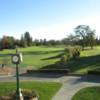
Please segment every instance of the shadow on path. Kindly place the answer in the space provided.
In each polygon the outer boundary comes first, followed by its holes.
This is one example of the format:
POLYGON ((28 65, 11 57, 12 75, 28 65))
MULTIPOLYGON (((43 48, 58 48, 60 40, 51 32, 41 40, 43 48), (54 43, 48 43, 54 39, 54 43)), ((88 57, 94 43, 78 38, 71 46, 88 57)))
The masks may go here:
POLYGON ((25 77, 29 77, 42 78, 59 78, 65 75, 64 73, 47 73, 41 72, 43 73, 39 72, 35 72, 37 73, 24 73, 19 75, 25 77))
POLYGON ((88 83, 100 83, 100 75, 83 75, 81 76, 80 76, 73 81, 72 83, 73 85, 85 82, 88 83))

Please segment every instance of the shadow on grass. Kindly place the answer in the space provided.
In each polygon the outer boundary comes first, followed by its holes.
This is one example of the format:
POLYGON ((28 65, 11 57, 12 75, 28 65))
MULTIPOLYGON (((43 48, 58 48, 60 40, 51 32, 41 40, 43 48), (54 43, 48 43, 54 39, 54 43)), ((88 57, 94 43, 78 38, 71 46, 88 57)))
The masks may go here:
MULTIPOLYGON (((45 66, 44 66, 40 69, 68 69, 73 73, 77 71, 86 69, 87 72, 89 69, 94 70, 98 68, 99 70, 100 66, 100 55, 97 55, 95 56, 82 57, 76 60, 72 60, 66 64, 63 64, 63 63, 59 61, 53 64, 45 66)), ((57 58, 55 57, 60 57, 59 54, 58 56, 47 58, 46 57, 47 60, 57 58)))
POLYGON ((45 66, 44 66, 41 68, 39 69, 52 69, 50 70, 55 69, 67 69, 68 67, 61 62, 57 61, 59 62, 56 62, 56 63, 45 66))
MULTIPOLYGON (((39 70, 47 69, 51 70, 56 69, 66 69, 64 70, 68 69, 70 70, 70 72, 74 73, 76 71, 78 71, 82 69, 86 69, 87 72, 89 70, 87 69, 96 70, 94 69, 99 69, 100 67, 100 55, 98 55, 94 56, 82 57, 76 60, 73 60, 66 64, 63 64, 63 63, 59 61, 53 64, 45 66, 44 66, 39 70)), ((34 77, 47 78, 57 78, 68 74, 62 73, 45 73, 41 72, 43 73, 39 72, 37 72, 33 74, 26 74, 28 73, 22 74, 20 75, 25 76, 34 77)), ((95 79, 95 77, 93 77, 90 75, 83 76, 85 75, 82 76, 82 74, 80 78, 76 80, 76 84, 78 82, 91 82, 98 83, 100 82, 100 78, 99 76, 99 80, 95 79)), ((50 60, 48 59, 53 59, 57 57, 52 57, 54 58, 46 58, 46 59, 50 60)), ((71 75, 70 73, 69 75, 71 75)), ((75 84, 74 82, 73 84, 75 84)))
POLYGON ((82 57, 79 59, 70 61, 67 65, 69 69, 73 72, 76 71, 83 69, 86 69, 84 68, 93 70, 99 68, 100 68, 100 55, 97 55, 95 56, 82 57))
POLYGON ((64 53, 60 53, 62 54, 58 54, 58 55, 47 58, 41 59, 42 60, 49 60, 59 58, 61 58, 62 55, 64 55, 64 53))
POLYGON ((40 55, 53 53, 59 53, 64 51, 62 50, 56 50, 52 51, 28 51, 22 52, 24 56, 25 55, 40 55))

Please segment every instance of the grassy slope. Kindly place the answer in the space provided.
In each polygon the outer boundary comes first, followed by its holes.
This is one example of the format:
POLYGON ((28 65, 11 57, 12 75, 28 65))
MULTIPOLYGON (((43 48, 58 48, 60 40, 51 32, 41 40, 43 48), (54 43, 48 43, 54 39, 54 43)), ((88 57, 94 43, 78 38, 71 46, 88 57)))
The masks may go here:
MULTIPOLYGON (((27 81, 29 82, 21 82, 21 88, 24 89, 22 88, 27 89, 31 89, 37 91, 39 93, 40 99, 38 100, 52 100, 52 98, 59 89, 60 89, 61 85, 60 83, 56 83, 50 82, 46 83, 48 82, 31 82, 27 81)), ((16 85, 15 82, 1 82, 0 85, 0 95, 5 95, 12 92, 10 91, 14 91, 16 89, 16 85)))
POLYGON ((100 69, 100 47, 95 47, 93 50, 89 49, 91 50, 88 49, 84 51, 81 52, 81 56, 80 59, 73 61, 72 61, 67 65, 73 72, 80 73, 85 73, 89 70, 91 70, 100 69))
POLYGON ((76 93, 72 99, 73 100, 100 100, 100 87, 90 87, 82 89, 80 91, 76 93))

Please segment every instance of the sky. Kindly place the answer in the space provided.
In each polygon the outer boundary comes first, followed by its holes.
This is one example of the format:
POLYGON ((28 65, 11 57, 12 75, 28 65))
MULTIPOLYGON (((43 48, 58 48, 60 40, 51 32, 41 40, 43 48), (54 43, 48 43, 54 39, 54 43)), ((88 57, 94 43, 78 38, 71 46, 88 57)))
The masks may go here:
POLYGON ((73 29, 78 25, 84 24, 85 25, 89 25, 91 28, 96 30, 96 36, 99 37, 100 37, 100 30, 99 26, 100 22, 100 0, 0 0, 0 37, 4 36, 5 35, 13 36, 16 38, 20 38, 22 34, 24 34, 27 30, 33 38, 34 39, 43 39, 45 38, 49 40, 51 39, 55 39, 58 40, 66 37, 71 33, 73 33, 73 29))

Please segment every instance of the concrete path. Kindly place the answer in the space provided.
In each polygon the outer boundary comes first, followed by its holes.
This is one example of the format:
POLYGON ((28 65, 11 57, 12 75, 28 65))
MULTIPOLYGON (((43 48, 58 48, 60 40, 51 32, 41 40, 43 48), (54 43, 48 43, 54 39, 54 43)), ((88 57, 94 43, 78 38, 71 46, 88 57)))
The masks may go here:
POLYGON ((60 90, 54 97, 52 100, 71 100, 71 99, 76 92, 85 87, 91 86, 95 86, 99 85, 100 87, 100 76, 68 76, 66 77, 67 76, 63 77, 60 79, 60 82, 64 83, 63 84, 62 88, 60 90))
MULTIPOLYGON (((72 96, 79 90, 82 88, 89 86, 94 86, 99 85, 100 87, 100 76, 94 76, 90 75, 86 76, 69 76, 57 75, 57 74, 55 75, 51 74, 53 75, 49 74, 51 75, 47 74, 49 75, 45 74, 47 75, 42 74, 44 75, 21 75, 20 78, 21 81, 28 81, 26 80, 30 81, 34 81, 32 80, 39 81, 46 81, 50 82, 48 81, 52 82, 50 81, 55 82, 60 82, 64 85, 62 87, 58 92, 53 98, 52 100, 71 100, 72 96)), ((16 77, 14 76, 2 76, 4 77, 0 77, 0 82, 2 82, 15 81, 16 79, 16 77)))

